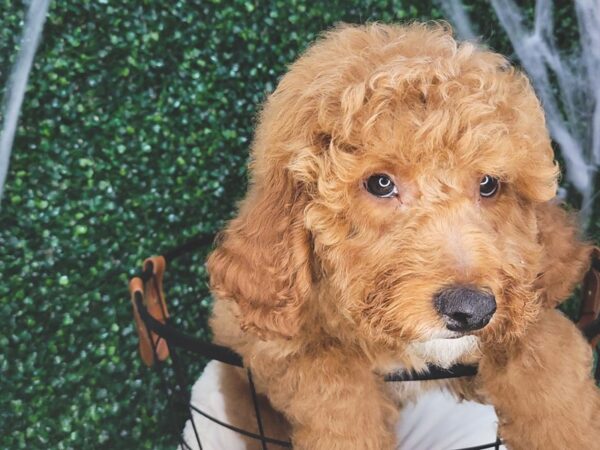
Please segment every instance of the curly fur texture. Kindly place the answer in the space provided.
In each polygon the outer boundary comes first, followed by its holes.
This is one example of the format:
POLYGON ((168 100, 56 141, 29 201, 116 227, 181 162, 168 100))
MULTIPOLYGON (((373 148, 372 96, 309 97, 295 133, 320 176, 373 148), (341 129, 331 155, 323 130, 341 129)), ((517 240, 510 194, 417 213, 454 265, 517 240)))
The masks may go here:
POLYGON ((423 369, 428 362, 440 362, 448 365, 459 362, 480 362, 480 376, 454 383, 439 383, 461 395, 493 403, 501 419, 501 435, 513 449, 590 449, 600 439, 600 399, 590 375, 591 351, 574 326, 552 309, 570 293, 588 265, 590 247, 579 240, 576 225, 554 201, 558 174, 542 110, 528 80, 501 56, 469 43, 458 43, 444 24, 341 26, 325 34, 289 70, 262 109, 252 152, 250 189, 237 214, 224 231, 208 261, 211 287, 216 299, 212 321, 216 341, 237 350, 254 373, 258 387, 291 422, 295 449, 385 449, 394 447, 392 427, 403 398, 410 394, 404 387, 391 392, 379 375, 397 367, 423 369), (431 299, 440 289, 456 283, 482 287, 495 295, 497 310, 488 326, 461 338, 447 330, 431 299), (365 190, 364 181, 377 172, 391 175, 400 193, 394 198, 376 198, 365 190), (500 193, 491 199, 479 196, 479 180, 487 173, 501 180, 500 193))

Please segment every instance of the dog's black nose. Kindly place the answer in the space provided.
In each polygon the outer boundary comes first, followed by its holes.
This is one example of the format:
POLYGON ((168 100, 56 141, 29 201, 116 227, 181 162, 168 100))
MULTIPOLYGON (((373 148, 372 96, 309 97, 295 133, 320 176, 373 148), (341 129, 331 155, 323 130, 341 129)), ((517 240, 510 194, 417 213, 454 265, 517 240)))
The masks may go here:
POLYGON ((484 327, 491 319, 496 310, 496 306, 495 297, 490 293, 476 289, 470 286, 458 285, 446 288, 441 291, 435 296, 434 301, 435 308, 441 315, 449 330, 462 332, 476 330, 484 327))

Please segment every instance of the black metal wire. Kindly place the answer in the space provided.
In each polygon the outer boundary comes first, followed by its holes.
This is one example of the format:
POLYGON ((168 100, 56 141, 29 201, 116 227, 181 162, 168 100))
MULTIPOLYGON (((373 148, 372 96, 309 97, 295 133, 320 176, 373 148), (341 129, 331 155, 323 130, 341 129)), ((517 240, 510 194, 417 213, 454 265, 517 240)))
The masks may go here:
POLYGON ((495 440, 497 441, 491 443, 479 445, 478 446, 466 447, 457 450, 474 450, 495 449, 499 449, 499 445, 503 444, 498 440, 495 440))
MULTIPOLYGON (((174 346, 169 345, 167 340, 167 344, 169 348, 169 353, 173 362, 173 367, 175 374, 176 381, 178 385, 178 392, 182 394, 186 391, 186 386, 188 385, 184 371, 182 367, 177 353, 174 346)), ((198 432, 196 428, 194 417, 192 411, 188 404, 187 410, 189 419, 191 423, 193 431, 195 435, 200 450, 202 450, 202 446, 200 438, 198 432)))
POLYGON ((249 385, 250 390, 255 411, 255 416, 257 421, 257 425, 261 441, 262 450, 267 450, 265 438, 262 421, 260 413, 260 408, 255 387, 250 369, 247 369, 247 374, 249 385))
POLYGON ((188 408, 190 412, 190 420, 194 434, 200 450, 203 448, 201 442, 195 422, 194 416, 190 406, 188 404, 188 408))
POLYGON ((179 442, 181 447, 185 447, 186 448, 184 449, 193 450, 187 443, 185 440, 186 439, 182 436, 181 435, 179 442))
MULTIPOLYGON (((257 440, 261 440, 261 436, 259 435, 226 423, 212 416, 198 408, 192 404, 189 406, 195 411, 211 421, 220 425, 230 430, 234 431, 243 435, 257 440)), ((264 440, 268 443, 280 446, 286 448, 292 448, 291 442, 288 442, 273 438, 268 437, 264 437, 264 440)))

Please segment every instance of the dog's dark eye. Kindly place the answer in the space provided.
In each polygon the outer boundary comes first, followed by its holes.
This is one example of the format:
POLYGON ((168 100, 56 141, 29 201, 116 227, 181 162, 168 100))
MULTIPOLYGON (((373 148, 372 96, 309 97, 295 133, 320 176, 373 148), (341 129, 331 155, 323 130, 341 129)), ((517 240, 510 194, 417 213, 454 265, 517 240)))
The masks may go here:
POLYGON ((387 175, 383 174, 376 174, 369 177, 365 182, 365 187, 369 193, 378 197, 385 198, 392 197, 398 193, 397 189, 391 178, 387 175))
POLYGON ((493 197, 498 191, 500 184, 498 179, 488 175, 484 175, 480 181, 480 195, 486 198, 493 197))

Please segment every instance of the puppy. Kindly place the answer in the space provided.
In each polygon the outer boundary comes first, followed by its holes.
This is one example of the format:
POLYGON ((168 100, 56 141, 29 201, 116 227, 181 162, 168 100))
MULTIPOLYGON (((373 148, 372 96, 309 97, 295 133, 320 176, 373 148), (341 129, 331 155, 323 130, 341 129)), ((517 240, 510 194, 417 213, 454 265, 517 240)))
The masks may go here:
POLYGON ((251 184, 237 215, 225 229, 207 263, 215 301, 211 325, 216 341, 237 351, 251 370, 258 388, 291 423, 293 448, 302 450, 393 449, 393 427, 404 400, 433 384, 405 383, 395 390, 383 382, 383 374, 397 369, 425 370, 428 364, 477 363, 478 376, 439 384, 459 396, 493 404, 500 419, 500 436, 511 449, 593 449, 600 443, 600 395, 591 377, 592 351, 574 325, 555 309, 581 278, 589 260, 590 247, 580 241, 573 220, 554 202, 559 174, 539 103, 526 77, 500 56, 469 43, 457 43, 447 26, 438 24, 341 26, 326 34, 292 65, 264 106, 256 132, 250 166, 251 184))

